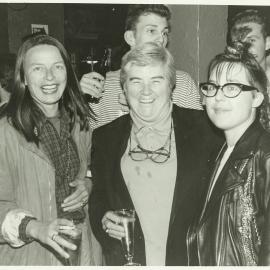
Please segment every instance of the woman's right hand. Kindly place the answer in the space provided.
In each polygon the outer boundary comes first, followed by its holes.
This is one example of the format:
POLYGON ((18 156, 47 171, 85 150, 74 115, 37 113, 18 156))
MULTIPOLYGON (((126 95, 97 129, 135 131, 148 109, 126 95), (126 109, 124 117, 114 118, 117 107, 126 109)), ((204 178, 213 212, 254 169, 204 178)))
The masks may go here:
POLYGON ((112 211, 107 211, 109 212, 106 212, 102 219, 102 227, 103 229, 109 236, 119 240, 121 240, 121 238, 125 237, 125 230, 123 226, 123 225, 119 224, 121 223, 121 218, 112 211))
POLYGON ((49 223, 43 223, 39 221, 35 220, 31 220, 27 225, 26 230, 26 235, 35 239, 36 240, 48 245, 54 249, 58 253, 63 257, 69 259, 69 254, 63 249, 66 248, 73 250, 77 249, 77 246, 69 242, 59 235, 59 231, 60 232, 66 235, 72 235, 72 228, 74 228, 74 225, 72 221, 65 219, 56 219, 49 223))

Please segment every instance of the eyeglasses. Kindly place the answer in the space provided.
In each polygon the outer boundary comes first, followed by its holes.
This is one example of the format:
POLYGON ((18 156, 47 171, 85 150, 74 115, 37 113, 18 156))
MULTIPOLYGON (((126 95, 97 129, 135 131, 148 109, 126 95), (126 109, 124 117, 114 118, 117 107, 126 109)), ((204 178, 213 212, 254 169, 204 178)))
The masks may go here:
POLYGON ((214 97, 217 93, 219 89, 222 91, 225 97, 232 98, 236 97, 243 91, 250 91, 254 90, 258 91, 258 89, 253 86, 241 84, 239 83, 227 83, 221 86, 219 85, 214 84, 214 83, 207 82, 205 83, 201 83, 200 85, 200 89, 204 96, 209 97, 214 97))
POLYGON ((139 144, 134 148, 131 151, 131 137, 130 135, 130 140, 129 144, 130 144, 128 155, 130 156, 133 161, 143 161, 147 159, 149 159, 156 163, 164 163, 170 158, 171 152, 171 141, 172 129, 172 125, 171 128, 169 136, 165 143, 165 145, 154 151, 149 150, 145 149, 139 144), (168 149, 164 148, 168 145, 169 142, 169 146, 168 149))

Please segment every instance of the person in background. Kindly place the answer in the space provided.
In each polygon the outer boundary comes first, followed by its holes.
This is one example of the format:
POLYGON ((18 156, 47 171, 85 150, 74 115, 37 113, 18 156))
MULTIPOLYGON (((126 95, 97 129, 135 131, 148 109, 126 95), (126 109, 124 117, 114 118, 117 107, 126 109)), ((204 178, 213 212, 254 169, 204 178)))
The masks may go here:
POLYGON ((0 106, 1 106, 7 103, 9 99, 13 86, 14 70, 14 61, 12 60, 8 60, 4 58, 0 59, 0 106))
POLYGON ((212 173, 203 208, 200 214, 190 227, 187 238, 189 265, 214 266, 243 266, 270 265, 270 184, 270 135, 264 128, 268 129, 269 123, 269 98, 267 94, 267 76, 255 57, 248 52, 250 44, 237 41, 226 48, 225 52, 215 57, 210 64, 208 82, 200 84, 200 88, 204 96, 207 114, 213 123, 225 133, 226 143, 221 148, 219 154, 210 161, 212 168, 212 173))
POLYGON ((92 187, 92 182, 86 176, 87 167, 90 161, 89 156, 91 144, 91 130, 87 119, 92 116, 89 105, 85 102, 67 53, 61 43, 52 37, 45 35, 37 35, 27 39, 21 46, 17 55, 14 79, 14 87, 9 101, 0 116, 0 244, 0 265, 63 265, 69 257, 67 250, 81 249, 80 265, 93 265, 100 264, 102 259, 101 250, 91 231, 86 206, 92 187), (80 224, 82 231, 82 240, 81 247, 72 244, 66 237, 73 235, 74 224, 80 224))
POLYGON ((122 59, 120 78, 130 110, 129 114, 123 116, 105 125, 94 130, 93 135, 91 163, 91 168, 94 184, 93 191, 90 197, 89 206, 90 221, 94 232, 103 249, 107 265, 121 265, 125 263, 120 239, 124 236, 124 228, 119 224, 120 219, 113 211, 124 208, 134 208, 137 214, 135 225, 135 256, 134 261, 143 265, 187 265, 186 243, 185 239, 188 227, 194 215, 201 204, 200 198, 205 186, 204 180, 200 178, 203 174, 211 151, 214 151, 221 140, 212 129, 204 111, 184 108, 180 108, 172 103, 172 94, 176 79, 176 73, 171 55, 168 50, 156 43, 148 42, 137 46, 130 50, 122 59))
POLYGON ((232 22, 232 26, 230 30, 230 37, 232 41, 239 40, 239 31, 243 33, 243 30, 245 30, 245 35, 242 35, 241 40, 247 42, 251 44, 249 51, 256 59, 261 66, 265 71, 269 81, 270 81, 270 67, 267 63, 266 58, 266 53, 270 48, 270 37, 268 32, 267 34, 266 18, 258 10, 252 9, 248 9, 238 13, 233 17, 232 22))
MULTIPOLYGON (((171 13, 169 9, 166 5, 146 4, 142 4, 138 5, 130 5, 126 21, 124 37, 128 45, 132 48, 137 45, 147 42, 155 42, 160 45, 165 47, 168 45, 170 29, 170 23, 171 13)), ((108 123, 129 111, 126 102, 120 83, 120 70, 106 73, 106 80, 100 74, 93 72, 83 75, 80 82, 83 92, 99 99, 97 103, 91 103, 91 107, 96 115, 96 121, 91 121, 91 126, 94 128, 108 123), (120 100, 123 105, 120 104, 119 99, 120 95, 120 100)), ((200 96, 197 88, 193 80, 188 73, 178 70, 176 73, 176 85, 172 95, 174 103, 181 107, 203 110, 200 100, 200 96)))

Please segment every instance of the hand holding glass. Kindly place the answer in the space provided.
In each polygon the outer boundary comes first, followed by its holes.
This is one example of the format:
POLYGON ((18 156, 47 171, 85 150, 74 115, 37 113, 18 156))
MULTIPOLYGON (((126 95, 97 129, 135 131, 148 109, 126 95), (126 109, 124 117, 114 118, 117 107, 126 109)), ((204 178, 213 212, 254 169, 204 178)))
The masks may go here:
POLYGON ((125 257, 127 261, 128 262, 124 265, 127 266, 139 266, 140 264, 133 262, 134 252, 134 236, 135 216, 135 210, 131 209, 121 209, 113 212, 121 219, 120 224, 124 227, 125 233, 125 237, 122 237, 121 241, 125 257))

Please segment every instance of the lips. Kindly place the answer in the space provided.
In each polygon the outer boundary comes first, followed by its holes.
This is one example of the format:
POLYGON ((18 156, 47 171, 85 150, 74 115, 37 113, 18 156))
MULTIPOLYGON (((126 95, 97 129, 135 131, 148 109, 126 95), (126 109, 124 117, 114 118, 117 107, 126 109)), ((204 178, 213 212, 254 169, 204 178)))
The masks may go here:
POLYGON ((141 98, 140 103, 146 104, 150 104, 154 102, 154 99, 142 99, 141 98))
POLYGON ((214 112, 217 113, 225 113, 230 111, 231 110, 224 108, 217 107, 213 108, 214 112))
POLYGON ((44 92, 52 93, 53 92, 57 91, 58 86, 56 85, 58 84, 54 84, 50 85, 45 85, 41 87, 44 92))

